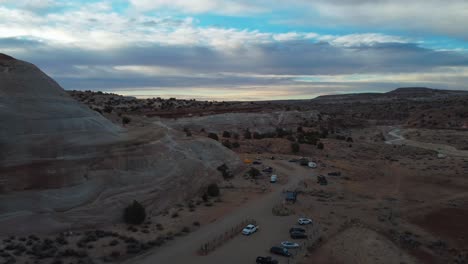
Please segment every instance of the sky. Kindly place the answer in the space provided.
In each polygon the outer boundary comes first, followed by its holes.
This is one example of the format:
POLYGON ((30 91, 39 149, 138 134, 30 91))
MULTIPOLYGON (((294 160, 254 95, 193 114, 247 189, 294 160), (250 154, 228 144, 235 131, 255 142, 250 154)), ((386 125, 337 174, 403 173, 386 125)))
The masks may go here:
POLYGON ((434 88, 468 90, 468 1, 464 0, 204 0, 80 0, 73 1, 52 0, 0 0, 0 52, 35 64, 67 90, 97 90, 139 97, 170 97, 215 100, 251 100, 306 99, 321 95, 357 92, 385 92, 398 87, 421 86, 434 88))

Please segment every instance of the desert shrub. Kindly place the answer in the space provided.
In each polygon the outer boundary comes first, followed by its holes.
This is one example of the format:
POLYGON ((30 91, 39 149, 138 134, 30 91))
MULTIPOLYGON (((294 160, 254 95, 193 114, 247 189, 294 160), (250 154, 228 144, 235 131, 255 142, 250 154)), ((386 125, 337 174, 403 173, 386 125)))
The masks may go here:
POLYGON ((192 223, 194 224, 192 225, 196 226, 200 226, 200 223, 197 221, 196 221, 192 223))
POLYGON ((172 218, 176 218, 179 217, 179 216, 178 212, 174 212, 171 216, 172 218))
POLYGON ((122 118, 122 124, 125 125, 130 123, 131 121, 132 120, 128 117, 124 116, 122 118))
POLYGON ((353 141, 352 137, 349 137, 345 140, 348 142, 353 142, 353 141))
POLYGON ((346 137, 341 135, 336 135, 336 139, 339 140, 346 140, 346 137))
POLYGON ((327 137, 329 133, 328 129, 322 129, 320 133, 320 138, 327 138, 327 137))
POLYGON ((103 110, 103 111, 107 113, 111 113, 113 111, 113 107, 108 105, 106 105, 103 110))
POLYGON ((236 142, 232 143, 232 148, 239 148, 240 146, 239 142, 236 142))
POLYGON ((190 228, 188 226, 184 226, 181 231, 181 232, 185 233, 189 233, 190 232, 190 228))
POLYGON ((218 135, 215 133, 210 133, 209 132, 208 137, 217 141, 219 140, 218 135))
POLYGON ((230 141, 229 140, 225 140, 222 142, 223 146, 225 146, 227 148, 232 149, 233 146, 232 145, 230 141))
POLYGON ((202 200, 205 202, 207 202, 209 198, 207 194, 208 193, 204 193, 202 196, 202 200))
POLYGON ((322 142, 318 142, 317 144, 317 148, 321 150, 324 149, 324 144, 322 142))
POLYGON ((253 134, 253 138, 256 139, 262 139, 263 137, 263 135, 257 132, 254 132, 253 134))
POLYGON ((290 130, 285 130, 282 128, 276 128, 276 136, 280 138, 284 138, 283 137, 292 135, 292 131, 290 130))
POLYGON ((288 216, 294 214, 294 210, 283 205, 279 205, 281 204, 274 206, 272 209, 272 214, 276 216, 288 216))
POLYGON ((224 164, 220 166, 216 169, 221 172, 224 179, 226 180, 232 178, 234 176, 230 171, 227 165, 225 164, 224 164))
POLYGON ((146 217, 146 211, 144 207, 138 202, 134 200, 133 203, 125 208, 123 216, 124 220, 127 224, 139 225, 139 224, 143 223, 146 217))
POLYGON ((222 136, 225 138, 230 138, 231 137, 231 133, 227 132, 229 131, 224 131, 222 136))
POLYGON ((240 137, 238 133, 234 133, 233 136, 233 137, 235 140, 239 140, 240 137))
POLYGON ((247 139, 251 139, 252 138, 252 134, 249 130, 248 128, 244 133, 244 138, 247 139))
POLYGON ((295 153, 299 152, 300 148, 300 147, 299 143, 295 142, 293 143, 291 143, 291 148, 293 153, 295 153))
POLYGON ((251 167, 249 171, 248 172, 249 175, 254 178, 261 175, 261 173, 257 168, 251 167))
POLYGON ((220 192, 218 185, 215 183, 211 184, 210 184, 207 189, 207 194, 210 196, 215 197, 219 196, 220 192))

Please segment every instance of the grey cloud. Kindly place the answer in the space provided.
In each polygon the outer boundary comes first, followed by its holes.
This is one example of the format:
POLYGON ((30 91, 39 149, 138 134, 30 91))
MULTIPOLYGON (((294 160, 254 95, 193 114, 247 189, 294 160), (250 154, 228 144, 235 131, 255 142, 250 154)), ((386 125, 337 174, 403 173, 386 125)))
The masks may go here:
POLYGON ((192 46, 167 46, 155 45, 144 47, 137 46, 105 51, 95 51, 73 48, 59 48, 32 41, 26 41, 15 39, 0 39, 0 47, 14 46, 24 48, 23 52, 18 54, 20 58, 34 63, 58 80, 67 89, 113 89, 117 88, 158 86, 165 87, 201 87, 255 85, 289 85, 298 83, 291 77, 258 77, 257 75, 329 75, 352 74, 407 73, 429 72, 434 68, 448 66, 468 66, 468 57, 466 53, 459 52, 437 51, 420 47, 416 44, 386 43, 355 47, 339 47, 324 43, 315 43, 308 41, 295 41, 264 44, 258 44, 250 50, 239 49, 232 55, 208 47, 192 46), (151 76, 135 73, 116 71, 111 68, 120 65, 139 65, 168 67, 193 72, 193 75, 175 76, 151 76), (86 71, 74 65, 90 66, 86 71), (251 50, 255 50, 254 55, 251 50))

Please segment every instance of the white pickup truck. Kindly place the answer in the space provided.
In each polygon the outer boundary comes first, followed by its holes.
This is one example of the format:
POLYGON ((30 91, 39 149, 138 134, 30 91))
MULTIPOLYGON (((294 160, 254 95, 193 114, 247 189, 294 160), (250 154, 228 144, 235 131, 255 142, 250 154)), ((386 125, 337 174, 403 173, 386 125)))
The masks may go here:
POLYGON ((259 227, 252 224, 247 225, 242 231, 242 234, 245 235, 249 235, 255 233, 257 230, 258 232, 259 227))

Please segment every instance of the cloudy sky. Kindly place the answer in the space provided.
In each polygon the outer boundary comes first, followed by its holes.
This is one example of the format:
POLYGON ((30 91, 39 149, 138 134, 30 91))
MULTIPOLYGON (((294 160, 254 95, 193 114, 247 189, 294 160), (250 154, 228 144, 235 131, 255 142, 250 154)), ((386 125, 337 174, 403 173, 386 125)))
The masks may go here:
POLYGON ((446 89, 468 89, 468 0, 205 0, 89 0, 73 1, 51 0, 0 0, 0 52, 34 63, 60 83, 65 89, 98 90, 143 97, 166 97, 237 100, 289 99, 310 98, 323 94, 353 92, 386 91, 403 86, 423 86, 446 89))

